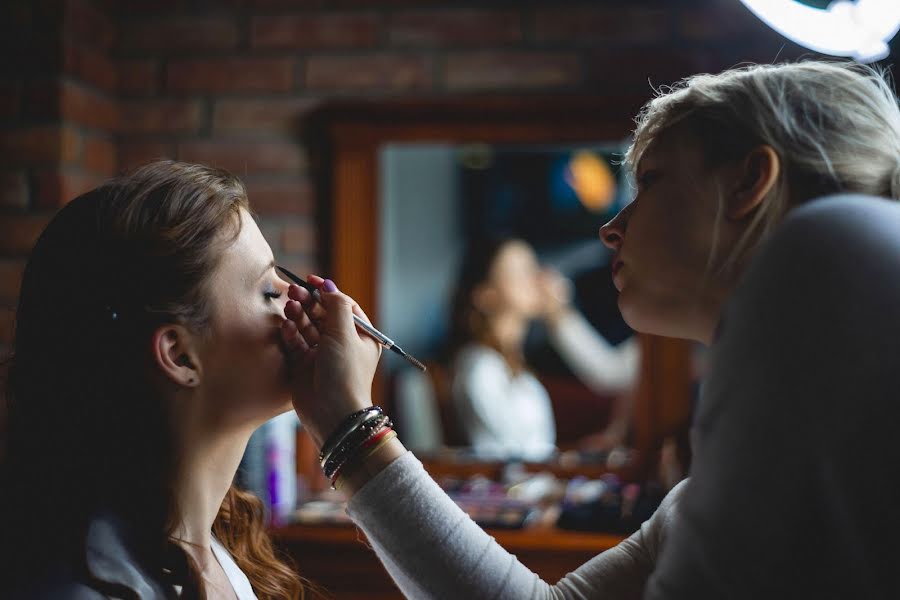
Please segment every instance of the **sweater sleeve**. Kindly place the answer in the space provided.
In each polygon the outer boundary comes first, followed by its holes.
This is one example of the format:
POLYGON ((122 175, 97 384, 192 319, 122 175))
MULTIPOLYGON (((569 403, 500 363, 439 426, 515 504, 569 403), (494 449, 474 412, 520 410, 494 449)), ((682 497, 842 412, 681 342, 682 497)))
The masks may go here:
POLYGON ((754 259, 725 311, 711 352, 710 371, 696 417, 697 443, 690 487, 681 503, 678 520, 648 586, 648 599, 697 598, 899 598, 900 586, 896 577, 899 491, 895 475, 900 467, 900 450, 895 440, 900 411, 896 396, 900 385, 900 285, 900 209, 894 203, 854 197, 819 200, 795 210, 754 259))
POLYGON ((392 463, 357 492, 348 504, 348 513, 366 535, 373 548, 404 595, 415 599, 557 599, 640 598, 683 488, 682 483, 672 491, 651 519, 625 541, 582 565, 554 585, 543 581, 503 548, 477 525, 441 490, 410 452, 392 463))
POLYGON ((551 342, 565 362, 585 385, 599 393, 615 393, 624 391, 630 388, 635 380, 639 364, 640 354, 637 338, 633 337, 616 346, 612 345, 590 325, 580 313, 571 311, 560 319, 549 331, 551 342))

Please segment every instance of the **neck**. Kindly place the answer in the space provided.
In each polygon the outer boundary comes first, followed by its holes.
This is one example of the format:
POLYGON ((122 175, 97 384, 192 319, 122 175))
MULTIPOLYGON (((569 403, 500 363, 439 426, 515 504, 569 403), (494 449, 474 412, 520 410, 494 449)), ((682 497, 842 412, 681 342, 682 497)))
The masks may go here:
POLYGON ((718 327, 726 301, 731 290, 724 287, 709 287, 704 293, 697 303, 695 313, 691 319, 691 328, 695 333, 684 337, 692 338, 708 347, 714 342, 718 327))
POLYGON ((185 424, 180 431, 180 452, 182 457, 179 477, 175 488, 179 512, 178 525, 173 533, 174 537, 182 541, 204 570, 211 559, 211 529, 225 496, 231 485, 253 428, 247 427, 230 430, 224 430, 213 427, 202 428, 185 424))

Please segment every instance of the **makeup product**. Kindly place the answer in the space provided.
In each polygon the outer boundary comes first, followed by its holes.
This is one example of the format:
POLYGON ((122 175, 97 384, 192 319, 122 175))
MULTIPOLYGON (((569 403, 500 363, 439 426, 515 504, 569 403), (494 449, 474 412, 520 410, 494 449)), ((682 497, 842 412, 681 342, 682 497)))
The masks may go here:
MULTIPOLYGON (((426 371, 426 367, 419 361, 407 353, 392 340, 365 321, 354 314, 353 317, 356 325, 384 346, 402 357, 422 371, 426 371)), ((319 291, 317 288, 294 274, 285 268, 277 265, 276 268, 296 284, 310 292, 317 302, 321 302, 319 291)))

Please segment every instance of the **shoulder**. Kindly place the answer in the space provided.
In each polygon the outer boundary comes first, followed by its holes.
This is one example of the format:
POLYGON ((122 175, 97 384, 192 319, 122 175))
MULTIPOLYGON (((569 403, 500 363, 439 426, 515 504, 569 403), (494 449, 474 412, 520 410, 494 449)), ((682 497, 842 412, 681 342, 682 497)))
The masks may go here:
POLYGON ((880 198, 857 195, 840 195, 819 199, 792 210, 762 248, 750 271, 760 271, 759 263, 778 272, 802 267, 811 273, 832 277, 840 275, 859 279, 895 266, 900 260, 900 203, 880 198))
POLYGON ((455 372, 458 377, 462 377, 471 376, 480 372, 488 371, 491 372, 505 372, 509 370, 503 357, 495 350, 486 346, 475 344, 470 344, 460 350, 455 360, 455 372))
POLYGON ((900 297, 900 216, 900 204, 879 198, 847 195, 824 198, 794 209, 763 245, 748 267, 730 303, 735 308, 771 317, 777 325, 780 315, 803 322, 833 318, 837 312, 844 317, 852 314, 857 318, 874 317, 877 313, 865 314, 864 308, 876 309, 900 297))

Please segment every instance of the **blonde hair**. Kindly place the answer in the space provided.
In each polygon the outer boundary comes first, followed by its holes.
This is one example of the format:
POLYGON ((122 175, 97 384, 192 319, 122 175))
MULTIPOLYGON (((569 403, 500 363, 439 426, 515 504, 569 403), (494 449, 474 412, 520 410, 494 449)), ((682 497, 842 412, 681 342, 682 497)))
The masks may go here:
MULTIPOLYGON (((634 139, 625 156, 626 166, 633 171, 649 146, 674 125, 684 126, 698 140, 708 167, 743 158, 754 146, 770 145, 783 165, 775 185, 753 216, 749 226, 718 270, 720 274, 731 270, 759 244, 791 208, 822 195, 844 192, 900 198, 900 110, 887 73, 853 62, 807 61, 787 64, 742 66, 714 75, 698 74, 658 91, 658 95, 644 106, 637 118, 634 139)), ((717 257, 709 256, 710 270, 717 257)), ((718 231, 713 231, 714 249, 718 231)))

